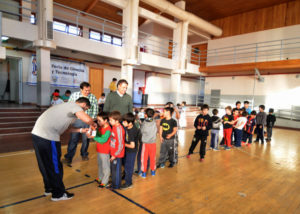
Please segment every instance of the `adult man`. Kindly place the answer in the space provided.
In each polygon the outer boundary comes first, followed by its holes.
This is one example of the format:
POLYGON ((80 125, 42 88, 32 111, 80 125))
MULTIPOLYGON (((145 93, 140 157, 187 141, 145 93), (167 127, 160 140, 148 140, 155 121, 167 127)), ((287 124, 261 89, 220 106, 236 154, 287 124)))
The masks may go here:
MULTIPOLYGON (((51 201, 69 200, 75 195, 67 192, 63 183, 63 168, 60 160, 61 156, 61 151, 60 136, 69 126, 73 122, 78 118, 86 124, 94 126, 96 125, 93 121, 91 117, 87 115, 84 111, 90 107, 89 99, 81 97, 74 103, 64 103, 52 107, 47 110, 38 118, 32 131, 33 144, 40 171, 43 177, 45 191, 45 195, 49 195, 52 193, 51 201)), ((73 129, 74 132, 85 132, 89 129, 73 129)))
POLYGON ((113 78, 112 81, 109 86, 110 92, 115 92, 117 90, 117 86, 116 85, 117 79, 115 78, 113 78))
POLYGON ((130 112, 132 113, 133 107, 132 99, 131 96, 126 93, 128 85, 128 82, 124 79, 120 79, 117 85, 117 91, 115 92, 109 93, 107 97, 104 106, 104 110, 102 111, 106 112, 119 111, 121 114, 122 115, 126 114, 130 112))
MULTIPOLYGON (((82 160, 88 160, 88 154, 89 140, 85 134, 83 133, 71 133, 71 136, 68 145, 67 154, 64 155, 65 159, 64 160, 65 163, 70 164, 72 163, 72 160, 76 152, 76 150, 80 135, 82 135, 82 141, 81 152, 82 160)), ((72 94, 69 100, 69 102, 75 102, 78 98, 83 97, 84 97, 88 98, 91 104, 91 107, 86 112, 91 118, 95 120, 97 116, 98 112, 98 104, 95 95, 91 94, 91 87, 89 83, 87 82, 82 82, 80 85, 80 91, 72 94)), ((83 121, 79 120, 77 120, 73 125, 73 127, 78 128, 86 128, 88 127, 83 121)))

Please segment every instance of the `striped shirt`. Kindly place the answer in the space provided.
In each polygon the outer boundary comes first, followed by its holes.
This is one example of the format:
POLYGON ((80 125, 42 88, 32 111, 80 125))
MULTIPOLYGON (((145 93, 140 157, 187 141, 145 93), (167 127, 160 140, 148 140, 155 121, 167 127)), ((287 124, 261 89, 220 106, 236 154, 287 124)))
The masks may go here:
MULTIPOLYGON (((95 119, 97 117, 98 111, 99 106, 98 108, 97 97, 96 99, 95 95, 94 95, 90 93, 86 98, 88 98, 90 102, 91 106, 87 111, 85 111, 91 118, 95 119)), ((70 102, 75 102, 78 98, 82 97, 86 97, 82 95, 80 91, 79 92, 75 92, 71 94, 69 101, 70 102)))

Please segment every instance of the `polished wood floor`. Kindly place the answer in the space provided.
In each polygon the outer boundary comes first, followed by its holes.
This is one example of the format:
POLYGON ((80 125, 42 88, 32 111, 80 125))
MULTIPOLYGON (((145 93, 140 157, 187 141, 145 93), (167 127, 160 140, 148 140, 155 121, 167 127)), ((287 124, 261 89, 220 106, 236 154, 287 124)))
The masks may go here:
MULTIPOLYGON (((167 168, 159 169, 155 177, 148 176, 145 180, 134 175, 134 188, 115 192, 108 189, 99 189, 93 181, 97 173, 97 168, 95 144, 90 145, 90 161, 82 162, 78 153, 71 167, 64 167, 64 182, 67 188, 75 187, 69 191, 75 193, 75 197, 69 201, 51 202, 49 197, 37 197, 43 194, 42 180, 37 165, 34 152, 28 151, 0 154, 0 207, 11 205, 0 209, 0 213, 41 213, 45 214, 76 213, 216 213, 300 213, 300 132, 280 129, 274 129, 273 142, 263 145, 255 143, 251 148, 245 147, 228 151, 207 151, 205 162, 200 163, 198 154, 192 155, 191 159, 181 157, 177 166, 171 169, 167 168), (34 200, 21 202, 28 199, 34 200)), ((179 130, 179 156, 186 155, 193 135, 193 129, 179 130)), ((64 145, 63 153, 67 150, 64 145)))

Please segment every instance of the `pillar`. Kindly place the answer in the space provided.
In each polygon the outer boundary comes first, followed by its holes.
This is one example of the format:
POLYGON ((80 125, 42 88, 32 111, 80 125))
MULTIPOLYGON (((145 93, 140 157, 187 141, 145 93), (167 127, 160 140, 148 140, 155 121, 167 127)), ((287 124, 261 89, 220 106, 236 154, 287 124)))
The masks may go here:
POLYGON ((123 9, 123 24, 125 27, 124 41, 125 49, 125 56, 123 61, 122 59, 121 72, 121 76, 122 80, 123 78, 127 80, 128 82, 128 88, 127 93, 131 95, 133 94, 133 80, 132 82, 133 76, 133 67, 137 64, 138 60, 138 14, 139 0, 128 0, 128 3, 125 9, 123 9))
MULTIPOLYGON (((189 23, 185 21, 183 22, 178 22, 177 27, 173 32, 173 40, 177 45, 176 44, 175 54, 176 66, 174 70, 172 70, 171 75, 171 95, 170 99, 174 104, 179 103, 183 101, 181 97, 181 75, 185 73, 186 69, 187 44, 188 36, 188 27, 189 23)), ((180 1, 175 4, 175 5, 180 8, 185 9, 185 1, 180 1)), ((179 20, 174 20, 177 21, 179 20)))
POLYGON ((51 50, 57 48, 53 40, 53 29, 51 25, 53 21, 53 0, 39 0, 37 9, 38 13, 37 21, 38 33, 38 39, 33 43, 36 48, 37 70, 37 106, 48 106, 50 103, 50 99, 51 91, 50 87, 51 79, 51 65, 50 58, 51 50))

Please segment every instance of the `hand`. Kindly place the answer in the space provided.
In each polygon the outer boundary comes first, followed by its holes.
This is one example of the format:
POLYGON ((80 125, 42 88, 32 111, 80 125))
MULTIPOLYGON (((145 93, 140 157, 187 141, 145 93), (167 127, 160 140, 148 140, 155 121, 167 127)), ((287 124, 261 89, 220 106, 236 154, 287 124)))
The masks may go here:
POLYGON ((202 130, 206 130, 206 129, 205 125, 203 128, 202 126, 202 130))
POLYGON ((81 131, 81 133, 86 133, 86 135, 89 131, 89 128, 82 128, 81 131))
POLYGON ((163 143, 163 139, 164 138, 160 137, 160 142, 163 143))
POLYGON ((260 125, 259 128, 262 128, 264 126, 260 125))
POLYGON ((93 138, 93 137, 90 132, 86 132, 87 139, 88 138, 93 138))
POLYGON ((110 160, 111 162, 117 158, 113 156, 110 158, 110 160))
POLYGON ((169 134, 165 137, 168 139, 170 139, 172 137, 171 134, 169 134))
POLYGON ((97 123, 94 122, 91 126, 91 129, 95 130, 97 127, 97 123))
POLYGON ((197 129, 201 129, 201 126, 197 126, 197 129))

